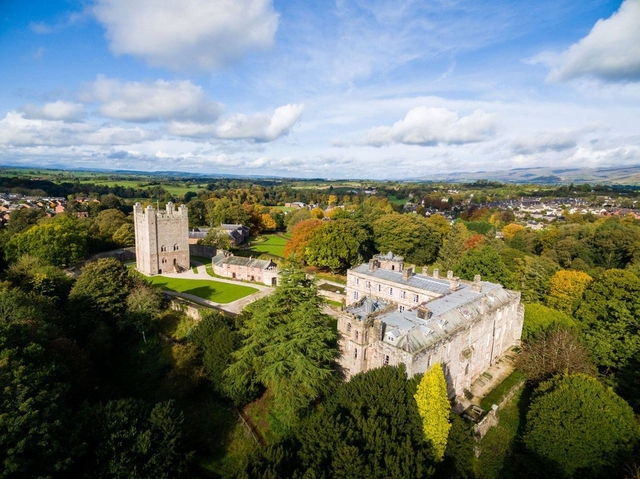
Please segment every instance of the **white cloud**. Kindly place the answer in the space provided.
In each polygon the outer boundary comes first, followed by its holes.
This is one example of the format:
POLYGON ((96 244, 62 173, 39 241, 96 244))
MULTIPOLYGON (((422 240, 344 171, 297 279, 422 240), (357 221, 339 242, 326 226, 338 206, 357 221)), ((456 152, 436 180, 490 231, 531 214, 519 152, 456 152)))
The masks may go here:
POLYGON ((549 79, 553 81, 566 81, 585 76, 592 77, 607 81, 640 81, 640 0, 625 0, 619 10, 607 19, 600 19, 594 26, 588 35, 561 54, 558 65, 550 72, 549 79))
POLYGON ((276 109, 272 115, 261 113, 251 115, 239 114, 234 115, 219 125, 215 129, 215 134, 218 138, 231 139, 250 139, 256 141, 272 141, 280 137, 289 133, 291 129, 299 119, 304 109, 304 105, 300 104, 287 104, 276 109))
POLYGON ((84 107, 82 104, 62 101, 49 102, 42 106, 38 106, 31 104, 27 104, 22 108, 25 118, 34 119, 55 120, 59 120, 67 122, 72 122, 81 119, 84 115, 84 107))
POLYGON ((23 113, 13 112, 8 112, 4 119, 0 120, 0 144, 15 147, 51 146, 74 146, 81 147, 85 145, 123 145, 145 141, 154 138, 157 134, 138 127, 134 128, 128 128, 111 125, 96 125, 85 123, 67 123, 60 121, 26 118, 23 113))
POLYGON ((209 69, 221 66, 240 57, 248 51, 270 47, 273 43, 279 17, 270 0, 97 0, 93 13, 106 29, 106 35, 112 51, 117 54, 131 54, 146 59, 150 64, 178 69, 185 68, 209 69))
POLYGON ((158 80, 152 83, 132 82, 123 82, 113 79, 109 79, 100 75, 95 82, 85 86, 80 96, 85 102, 98 101, 102 103, 99 112, 106 117, 128 121, 141 122, 164 120, 177 120, 210 121, 216 120, 223 108, 220 104, 210 101, 206 94, 201 87, 193 84, 189 81, 172 81, 158 80))
POLYGON ((514 140, 511 144, 511 149, 515 155, 525 155, 549 152, 559 152, 574 148, 578 145, 578 141, 587 133, 592 131, 596 128, 589 127, 578 130, 573 130, 565 129, 552 132, 541 132, 532 136, 523 136, 514 140))
POLYGON ((404 119, 397 122, 391 127, 375 127, 369 130, 366 139, 366 143, 372 146, 381 146, 396 143, 427 146, 446 145, 456 145, 484 141, 494 136, 497 127, 496 116, 477 109, 470 115, 460 118, 456 112, 443 108, 421 106, 412 109, 408 112, 404 119))

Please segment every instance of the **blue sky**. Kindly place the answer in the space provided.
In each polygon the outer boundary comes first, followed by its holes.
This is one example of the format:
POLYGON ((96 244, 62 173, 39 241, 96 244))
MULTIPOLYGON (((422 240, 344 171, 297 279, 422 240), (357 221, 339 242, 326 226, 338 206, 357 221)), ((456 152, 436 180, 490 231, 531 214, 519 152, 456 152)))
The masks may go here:
POLYGON ((427 178, 435 172, 494 170, 533 166, 578 167, 640 165, 640 0, 616 2, 594 0, 478 1, 449 0, 415 1, 339 0, 334 2, 246 0, 106 0, 84 1, 3 0, 0 9, 0 164, 61 167, 175 171, 339 178, 427 178))

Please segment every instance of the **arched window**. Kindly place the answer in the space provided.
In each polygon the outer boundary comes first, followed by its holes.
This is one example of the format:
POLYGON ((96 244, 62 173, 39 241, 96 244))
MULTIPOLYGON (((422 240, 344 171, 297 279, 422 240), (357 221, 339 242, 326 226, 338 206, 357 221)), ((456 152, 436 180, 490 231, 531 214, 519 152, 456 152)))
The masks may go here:
POLYGON ((355 340, 358 340, 359 338, 359 331, 355 331, 355 340))
POLYGON ((348 323, 347 326, 347 332, 351 332, 351 323, 348 323))
POLYGON ((179 249, 179 245, 178 244, 174 244, 173 249, 175 251, 177 251, 179 249))
POLYGON ((357 359, 358 357, 358 351, 356 347, 354 350, 354 359, 357 359))
POLYGON ((160 247, 160 251, 162 252, 166 252, 167 250, 167 249, 165 245, 163 245, 160 247))
POLYGON ((162 258, 161 262, 164 264, 168 263, 167 262, 167 259, 166 258, 162 258))

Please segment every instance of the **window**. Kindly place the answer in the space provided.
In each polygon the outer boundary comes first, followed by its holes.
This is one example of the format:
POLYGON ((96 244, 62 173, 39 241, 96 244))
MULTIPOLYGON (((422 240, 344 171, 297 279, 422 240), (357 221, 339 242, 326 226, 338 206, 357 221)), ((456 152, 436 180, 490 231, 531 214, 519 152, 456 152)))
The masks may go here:
MULTIPOLYGON (((368 341, 368 331, 365 331, 365 335, 364 338, 365 342, 368 341)), ((366 359, 366 355, 365 353, 365 357, 366 359)))
POLYGON ((402 312, 401 313, 405 311, 405 307, 401 305, 400 305, 398 310, 400 311, 398 312, 402 312))
POLYGON ((377 286, 377 291, 380 292, 381 290, 381 286, 379 283, 377 286))
POLYGON ((164 264, 168 263, 167 262, 167 259, 166 258, 162 258, 162 261, 160 261, 164 264))
POLYGON ((355 284, 358 285, 359 285, 359 278, 355 278, 355 284))
POLYGON ((418 294, 414 294, 413 297, 413 301, 414 303, 418 303, 419 301, 419 296, 418 294))
POLYGON ((178 251, 179 250, 179 246, 178 244, 174 244, 173 249, 174 251, 178 251))
POLYGON ((358 340, 359 338, 359 331, 355 331, 355 340, 358 340))
POLYGON ((351 332, 351 323, 348 323, 347 326, 347 332, 351 332))
POLYGON ((405 291, 401 291, 400 293, 400 297, 401 299, 405 299, 406 297, 406 293, 405 291))
POLYGON ((393 294, 393 288, 390 287, 389 289, 389 293, 388 291, 389 296, 392 296, 393 294))
POLYGON ((370 289, 371 285, 370 281, 366 281, 365 285, 366 287, 366 288, 370 289))
POLYGON ((363 360, 366 360, 367 358, 367 351, 366 347, 363 351, 363 360))
POLYGON ((388 365, 389 363, 389 357, 390 356, 386 355, 384 357, 383 363, 384 365, 388 365))
POLYGON ((357 359, 358 357, 358 351, 356 347, 354 350, 354 359, 357 359))
POLYGON ((358 293, 359 292, 355 291, 353 293, 353 298, 354 300, 358 300, 358 293))
POLYGON ((428 358, 428 363, 427 368, 431 367, 432 356, 430 354, 428 358))
POLYGON ((162 245, 160 249, 161 252, 166 252, 167 250, 166 246, 164 245, 162 245))

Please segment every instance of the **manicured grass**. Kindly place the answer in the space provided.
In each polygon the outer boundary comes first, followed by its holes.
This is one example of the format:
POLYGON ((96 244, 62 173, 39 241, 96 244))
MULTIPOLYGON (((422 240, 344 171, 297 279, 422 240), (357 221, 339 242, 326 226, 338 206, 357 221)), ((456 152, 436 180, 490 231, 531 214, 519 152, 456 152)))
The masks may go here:
POLYGON ((389 202, 397 205, 404 206, 405 203, 407 203, 408 199, 400 199, 395 196, 388 196, 387 198, 389 202))
POLYGON ((492 391, 487 396, 481 400, 480 406, 485 410, 489 410, 493 404, 498 404, 500 401, 515 385, 524 381, 525 377, 523 373, 517 370, 516 370, 509 376, 492 391))
POLYGON ((259 290, 246 286, 232 284, 206 280, 195 280, 176 278, 170 278, 158 275, 156 276, 147 277, 148 281, 166 290, 190 294, 218 303, 225 304, 239 299, 254 293, 259 290))
POLYGON ((242 249, 242 256, 247 256, 246 252, 250 251, 254 256, 258 256, 262 254, 267 254, 282 258, 284 257, 284 249, 291 236, 286 234, 266 234, 256 238, 250 238, 251 245, 250 247, 242 249))

